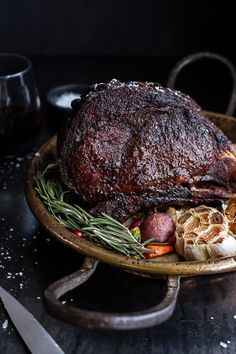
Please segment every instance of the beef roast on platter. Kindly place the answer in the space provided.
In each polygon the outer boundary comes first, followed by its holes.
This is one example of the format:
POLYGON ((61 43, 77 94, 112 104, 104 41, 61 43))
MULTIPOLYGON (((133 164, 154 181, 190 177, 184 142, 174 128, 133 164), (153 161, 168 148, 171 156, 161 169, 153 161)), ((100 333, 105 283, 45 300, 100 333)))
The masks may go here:
POLYGON ((236 191, 236 148, 232 143, 203 113, 197 103, 188 96, 178 91, 172 90, 153 83, 131 82, 123 83, 115 79, 105 84, 96 84, 78 100, 73 101, 73 114, 63 131, 58 135, 58 155, 60 175, 63 182, 68 188, 78 194, 81 199, 89 206, 91 212, 95 215, 106 213, 122 221, 140 211, 176 205, 185 205, 191 203, 207 203, 220 201, 232 197, 236 191))

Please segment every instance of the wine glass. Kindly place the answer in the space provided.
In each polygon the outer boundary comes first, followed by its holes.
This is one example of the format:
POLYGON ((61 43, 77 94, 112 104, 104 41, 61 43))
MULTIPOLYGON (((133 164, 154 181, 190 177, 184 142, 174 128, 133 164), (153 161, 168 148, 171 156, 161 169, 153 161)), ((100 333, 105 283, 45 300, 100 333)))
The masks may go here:
POLYGON ((40 101, 37 88, 33 74, 32 65, 29 59, 21 55, 4 53, 0 55, 0 157, 12 157, 23 151, 29 146, 29 142, 33 139, 38 131, 41 124, 40 101))

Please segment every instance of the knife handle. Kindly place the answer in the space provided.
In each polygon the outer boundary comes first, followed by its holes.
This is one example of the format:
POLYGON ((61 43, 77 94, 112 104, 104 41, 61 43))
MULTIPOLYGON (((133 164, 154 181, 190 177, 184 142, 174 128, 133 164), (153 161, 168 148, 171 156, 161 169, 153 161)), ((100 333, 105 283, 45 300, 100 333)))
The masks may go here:
POLYGON ((129 313, 105 313, 93 311, 89 311, 62 304, 58 299, 63 295, 87 281, 92 275, 96 269, 98 262, 91 258, 86 257, 82 267, 77 271, 59 280, 52 284, 46 289, 44 294, 45 298, 46 306, 49 312, 59 318, 69 323, 92 328, 98 328, 122 330, 145 328, 160 324, 168 319, 172 314, 176 304, 179 288, 180 280, 180 276, 169 276, 167 279, 167 291, 162 301, 157 305, 144 311, 129 313))

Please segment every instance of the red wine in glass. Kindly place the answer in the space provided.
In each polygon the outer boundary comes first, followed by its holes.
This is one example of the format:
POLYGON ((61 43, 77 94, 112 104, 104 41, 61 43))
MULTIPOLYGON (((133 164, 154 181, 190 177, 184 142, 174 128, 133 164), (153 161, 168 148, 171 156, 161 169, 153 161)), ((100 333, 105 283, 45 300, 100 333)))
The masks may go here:
POLYGON ((23 56, 11 54, 0 54, 0 157, 12 157, 25 150, 29 144, 38 132, 41 124, 40 101, 32 70, 31 62, 23 56))

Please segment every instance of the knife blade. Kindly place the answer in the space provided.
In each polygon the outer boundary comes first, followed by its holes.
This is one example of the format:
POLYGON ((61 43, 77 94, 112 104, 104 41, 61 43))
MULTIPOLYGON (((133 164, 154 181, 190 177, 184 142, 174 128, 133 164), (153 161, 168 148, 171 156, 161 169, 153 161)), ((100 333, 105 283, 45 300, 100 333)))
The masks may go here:
POLYGON ((33 354, 44 354, 48 353, 53 354, 65 354, 58 345, 49 334, 35 318, 32 314, 19 303, 16 299, 0 286, 0 297, 5 308, 15 326, 25 343, 33 354))

